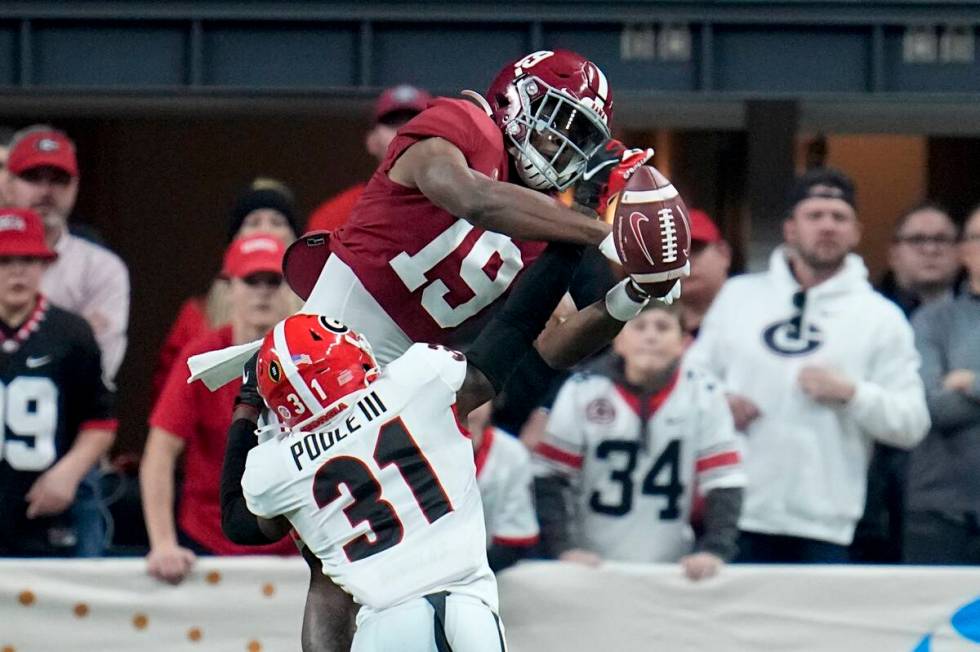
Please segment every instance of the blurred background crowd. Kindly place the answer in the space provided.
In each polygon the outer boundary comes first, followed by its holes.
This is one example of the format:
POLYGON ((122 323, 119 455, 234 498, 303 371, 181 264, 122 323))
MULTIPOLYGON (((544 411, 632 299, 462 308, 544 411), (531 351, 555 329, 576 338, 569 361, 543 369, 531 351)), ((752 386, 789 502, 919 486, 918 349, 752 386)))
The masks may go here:
MULTIPOLYGON (((904 210, 864 220, 862 183, 828 165, 822 136, 807 140, 778 219, 766 235, 767 252, 750 251, 736 221, 716 220, 699 206, 699 177, 682 173, 675 181, 690 204, 693 263, 678 306, 650 308, 628 325, 610 348, 572 372, 523 368, 495 403, 471 417, 470 427, 488 524, 488 549, 496 569, 527 556, 593 564, 605 559, 682 563, 691 578, 714 573, 722 562, 980 564, 980 209, 948 208, 928 196, 914 197, 904 210), (869 256, 859 256, 862 230, 890 234, 869 256)), ((329 197, 295 197, 288 178, 239 179, 239 194, 223 196, 209 233, 225 233, 224 242, 201 242, 166 205, 154 207, 171 222, 166 265, 142 266, 138 277, 109 245, 118 234, 95 228, 75 209, 78 196, 99 203, 81 162, 98 157, 53 124, 15 124, 0 130, 0 377, 5 384, 3 463, 20 480, 0 485, 5 527, 0 537, 0 556, 145 556, 149 573, 179 583, 200 555, 296 554, 289 540, 262 550, 236 546, 221 533, 218 484, 237 381, 212 394, 199 383, 187 385, 189 355, 255 339, 303 304, 284 282, 281 265, 285 247, 306 231, 341 229, 365 184, 361 183, 329 197), (101 362, 50 363, 44 352, 17 348, 28 332, 81 349, 94 340, 101 362), (144 332, 130 311, 131 296, 149 293, 166 323, 144 332), (201 288, 188 281, 184 251, 207 247, 213 278, 201 288), (53 388, 23 389, 14 381, 19 369, 48 365, 53 388), (48 391, 73 410, 65 423, 47 424, 39 403, 48 391), (25 220, 33 239, 3 230, 5 220, 25 220), (62 322, 47 304, 82 318, 62 322), (126 374, 119 370, 134 353, 141 361, 126 374)), ((425 90, 402 84, 385 91, 375 102, 361 149, 331 150, 367 174, 400 126, 424 109, 431 96, 425 90)), ((580 306, 600 298, 617 274, 596 256, 587 260, 570 293, 580 306)), ((653 162, 670 172, 669 146, 653 162)), ((138 194, 121 169, 118 183, 138 194)))

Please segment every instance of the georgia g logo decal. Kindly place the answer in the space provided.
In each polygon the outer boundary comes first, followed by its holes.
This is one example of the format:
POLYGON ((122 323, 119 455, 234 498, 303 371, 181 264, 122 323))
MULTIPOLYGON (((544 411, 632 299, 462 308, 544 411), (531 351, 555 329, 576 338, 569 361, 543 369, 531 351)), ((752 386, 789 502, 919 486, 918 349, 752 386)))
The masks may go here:
POLYGON ((810 353, 820 347, 823 342, 823 333, 819 327, 811 323, 803 325, 801 315, 798 314, 789 319, 777 322, 767 327, 763 332, 763 340, 766 346, 777 354, 788 356, 804 355, 810 353))

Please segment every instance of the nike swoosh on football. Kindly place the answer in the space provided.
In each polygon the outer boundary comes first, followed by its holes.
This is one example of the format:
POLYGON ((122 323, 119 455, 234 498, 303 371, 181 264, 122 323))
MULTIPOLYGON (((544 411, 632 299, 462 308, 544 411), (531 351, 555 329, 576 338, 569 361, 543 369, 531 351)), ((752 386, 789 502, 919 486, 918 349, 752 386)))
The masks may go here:
POLYGON ((52 359, 52 355, 44 355, 46 356, 36 357, 30 356, 26 359, 25 363, 28 368, 31 369, 37 368, 45 365, 49 363, 52 359))
POLYGON ((643 253, 650 265, 656 265, 645 242, 642 231, 640 229, 640 222, 649 222, 649 218, 643 214, 638 212, 632 212, 629 218, 629 223, 635 238, 643 253))

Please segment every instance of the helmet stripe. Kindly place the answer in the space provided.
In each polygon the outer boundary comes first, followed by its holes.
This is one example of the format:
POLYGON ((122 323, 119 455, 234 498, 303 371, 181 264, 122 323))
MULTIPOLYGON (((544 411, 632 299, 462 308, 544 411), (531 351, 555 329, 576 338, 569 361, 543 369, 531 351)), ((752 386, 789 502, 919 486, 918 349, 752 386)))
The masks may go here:
POLYGON ((597 65, 593 64, 594 67, 597 73, 598 83, 597 94, 603 105, 608 98, 608 83, 606 77, 602 71, 597 65))
POLYGON ((285 336, 285 321, 281 321, 274 327, 274 347, 286 378, 312 414, 322 411, 324 407, 317 399, 300 374, 291 356, 285 336))

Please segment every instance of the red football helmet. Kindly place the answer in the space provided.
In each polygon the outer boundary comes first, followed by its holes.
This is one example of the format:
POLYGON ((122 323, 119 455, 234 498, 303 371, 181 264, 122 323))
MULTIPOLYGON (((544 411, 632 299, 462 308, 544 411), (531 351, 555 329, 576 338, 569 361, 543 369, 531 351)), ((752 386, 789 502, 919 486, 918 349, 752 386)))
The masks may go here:
POLYGON ((341 323, 323 316, 311 314, 296 314, 282 321, 264 338, 257 360, 257 381, 259 392, 269 406, 289 428, 315 427, 345 408, 345 397, 365 387, 379 376, 379 368, 369 344, 365 338, 341 323))
POLYGON ((505 66, 492 83, 487 93, 492 116, 509 141, 508 149, 515 160, 518 173, 527 186, 539 190, 564 190, 580 177, 586 161, 610 136, 608 124, 612 116, 612 95, 605 76, 595 64, 574 52, 563 50, 542 50, 528 55, 505 66))

